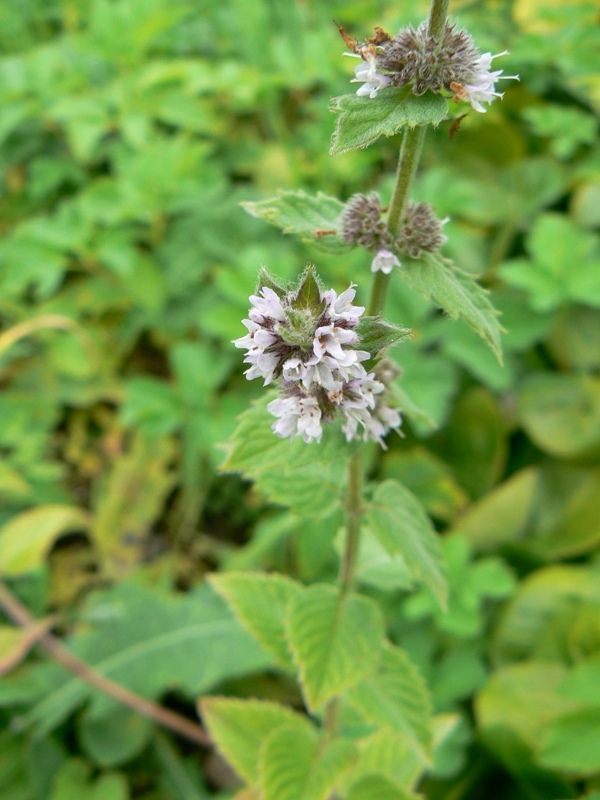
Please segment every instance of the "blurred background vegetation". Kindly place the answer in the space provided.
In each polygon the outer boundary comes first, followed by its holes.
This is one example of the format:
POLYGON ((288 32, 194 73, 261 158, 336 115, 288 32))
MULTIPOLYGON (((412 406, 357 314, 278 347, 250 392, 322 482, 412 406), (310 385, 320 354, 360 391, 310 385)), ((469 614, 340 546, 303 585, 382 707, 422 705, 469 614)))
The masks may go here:
MULTIPOLYGON (((193 717, 196 696, 211 691, 300 702, 295 689, 279 675, 202 581, 207 570, 234 568, 277 568, 308 582, 335 576, 337 519, 303 525, 302 515, 268 503, 242 479, 216 471, 236 417, 261 390, 245 381, 234 347, 259 265, 290 278, 311 260, 336 289, 357 281, 363 300, 369 280, 368 255, 324 256, 245 215, 238 203, 270 196, 279 188, 321 190, 345 199, 358 190, 389 191, 398 141, 332 159, 327 153, 332 126, 328 97, 349 91, 350 64, 331 18, 361 37, 376 23, 392 31, 426 16, 428 2, 359 0, 4 0, 0 9, 0 574, 38 618, 53 614, 55 628, 74 652, 120 683, 193 717)), ((393 637, 406 647, 429 680, 438 717, 439 745, 433 772, 421 788, 427 798, 600 798, 600 513, 600 144, 600 8, 596 0, 454 0, 450 10, 487 51, 511 50, 500 66, 522 77, 486 115, 470 113, 453 139, 447 123, 429 135, 417 194, 450 218, 448 249, 457 264, 479 276, 503 313, 505 365, 500 367, 474 334, 398 284, 393 285, 386 316, 416 329, 416 338, 393 353, 404 371, 400 384, 417 409, 386 453, 372 452, 372 474, 401 479, 422 499, 441 531, 451 590, 450 612, 442 617, 425 592, 409 593, 401 571, 383 552, 361 553, 360 581, 383 605, 393 637)), ((78 682, 39 651, 27 655, 22 632, 0 619, 0 800, 189 800, 230 795, 231 777, 211 752, 180 741, 78 682)))

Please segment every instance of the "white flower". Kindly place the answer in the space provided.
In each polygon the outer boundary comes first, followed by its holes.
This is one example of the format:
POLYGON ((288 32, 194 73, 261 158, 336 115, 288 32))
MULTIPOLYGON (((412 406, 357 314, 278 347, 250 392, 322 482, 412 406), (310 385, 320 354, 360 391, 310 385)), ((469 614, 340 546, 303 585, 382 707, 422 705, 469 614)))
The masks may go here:
POLYGON ((244 362, 251 365, 249 369, 245 371, 245 375, 248 381, 259 377, 263 377, 265 386, 270 384, 273 381, 275 372, 279 364, 280 358, 275 354, 265 352, 260 348, 252 348, 247 353, 244 362))
POLYGON ((493 101, 494 97, 502 97, 503 93, 495 91, 495 82, 500 79, 514 79, 519 80, 519 76, 515 75, 507 76, 502 75, 502 70, 491 71, 492 59, 508 54, 508 50, 497 54, 485 53, 480 56, 476 74, 471 84, 466 84, 461 88, 459 96, 464 97, 476 111, 483 113, 487 110, 482 104, 485 103, 489 104, 493 101))
POLYGON ((379 90, 388 86, 391 81, 390 77, 377 72, 376 63, 376 54, 372 51, 367 50, 363 56, 352 53, 345 54, 365 59, 355 69, 355 78, 350 81, 364 84, 355 92, 359 96, 369 96, 371 99, 376 97, 379 90))
POLYGON ((378 250, 371 263, 371 271, 374 272, 380 271, 389 275, 394 267, 400 267, 401 263, 394 253, 386 249, 378 250))
POLYGON ((350 287, 339 295, 332 289, 325 292, 323 296, 326 302, 326 312, 330 319, 334 321, 342 319, 352 325, 356 325, 365 310, 365 307, 353 306, 352 302, 356 294, 355 285, 351 283, 350 287))
POLYGON ((322 435, 321 418, 321 412, 317 399, 311 396, 303 397, 292 396, 277 399, 270 402, 267 408, 270 413, 279 419, 272 426, 275 433, 282 437, 292 437, 300 434, 305 442, 320 441, 322 435))
POLYGON ((252 321, 261 324, 267 317, 282 323, 285 319, 285 313, 280 299, 276 293, 271 289, 267 287, 262 287, 258 295, 253 295, 249 298, 252 305, 249 314, 252 321))
POLYGON ((355 351, 349 348, 344 348, 344 345, 353 344, 357 343, 359 337, 355 331, 337 326, 333 324, 322 326, 316 329, 313 342, 313 350, 315 358, 310 361, 317 364, 327 353, 341 366, 349 366, 355 363, 357 359, 355 351))

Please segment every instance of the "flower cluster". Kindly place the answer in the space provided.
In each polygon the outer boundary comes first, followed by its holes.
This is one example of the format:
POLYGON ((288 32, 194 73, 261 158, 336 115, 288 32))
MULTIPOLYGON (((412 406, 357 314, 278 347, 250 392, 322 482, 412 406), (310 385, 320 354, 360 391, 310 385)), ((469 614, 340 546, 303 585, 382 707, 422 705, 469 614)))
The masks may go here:
POLYGON ((373 354, 360 348, 361 338, 357 329, 365 308, 353 305, 356 290, 351 286, 339 295, 333 290, 321 291, 313 271, 308 269, 297 288, 290 290, 264 285, 250 298, 251 306, 248 319, 244 320, 248 333, 234 342, 236 347, 246 350, 245 361, 249 366, 245 373, 248 380, 261 377, 265 385, 278 381, 281 395, 269 404, 268 409, 277 419, 272 428, 281 437, 300 436, 307 442, 320 440, 324 424, 340 417, 346 439, 373 439, 383 444, 383 438, 388 431, 401 425, 399 414, 384 402, 387 385, 373 372, 368 372, 363 365, 373 354))
POLYGON ((421 95, 428 91, 439 93, 445 91, 451 92, 455 99, 469 102, 476 111, 482 112, 486 110, 483 103, 490 104, 495 97, 502 97, 502 93, 496 91, 495 84, 500 79, 518 79, 518 76, 502 76, 502 70, 492 70, 492 60, 507 53, 480 53, 471 36, 448 21, 438 42, 429 32, 427 21, 415 28, 409 25, 393 37, 377 28, 376 35, 362 44, 354 43, 353 52, 346 55, 361 58, 362 62, 356 69, 353 81, 362 83, 356 94, 375 98, 379 90, 392 86, 396 87, 409 86, 415 95, 421 95))
POLYGON ((372 271, 381 271, 388 274, 401 263, 396 253, 404 254, 412 258, 418 258, 425 252, 436 252, 446 241, 442 228, 448 219, 441 220, 436 217, 430 205, 426 203, 409 203, 398 235, 394 237, 388 229, 382 214, 380 199, 376 192, 368 195, 357 194, 350 198, 345 207, 341 217, 341 235, 344 241, 355 246, 361 246, 375 253, 371 265, 372 271))

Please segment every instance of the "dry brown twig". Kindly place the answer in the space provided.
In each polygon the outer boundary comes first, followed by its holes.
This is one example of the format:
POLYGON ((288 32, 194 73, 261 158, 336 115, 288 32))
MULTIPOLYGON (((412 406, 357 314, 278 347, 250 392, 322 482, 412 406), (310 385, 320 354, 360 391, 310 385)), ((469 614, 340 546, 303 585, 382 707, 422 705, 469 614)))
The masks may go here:
POLYGON ((35 637, 29 646, 39 645, 58 663, 81 680, 126 706, 186 739, 200 745, 210 746, 211 742, 208 735, 200 725, 131 691, 103 675, 71 653, 55 636, 48 632, 48 624, 36 620, 1 580, 0 582, 0 606, 8 617, 15 623, 31 633, 35 632, 35 637))

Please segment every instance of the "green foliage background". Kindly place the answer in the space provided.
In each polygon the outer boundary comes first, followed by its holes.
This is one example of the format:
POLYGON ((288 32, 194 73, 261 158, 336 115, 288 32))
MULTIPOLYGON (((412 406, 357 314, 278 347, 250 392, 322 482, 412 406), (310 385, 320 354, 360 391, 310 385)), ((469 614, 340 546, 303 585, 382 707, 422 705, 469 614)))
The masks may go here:
MULTIPOLYGON (((290 279, 310 260, 338 290, 354 280, 364 300, 370 274, 366 254, 324 255, 245 215, 238 203, 262 200, 281 188, 324 192, 344 198, 369 188, 389 192, 398 144, 395 139, 333 158, 327 152, 333 124, 328 97, 347 92, 350 71, 332 17, 360 36, 377 23, 390 30, 425 17, 427 2, 235 0, 5 0, 0 9, 0 455, 0 574, 38 617, 56 612, 59 632, 77 654, 126 686, 190 715, 200 693, 259 696, 299 705, 298 691, 239 625, 203 578, 212 569, 276 569, 307 583, 332 580, 336 573, 339 512, 333 487, 340 486, 342 464, 330 451, 314 498, 310 460, 286 482, 285 471, 255 488, 235 475, 217 472, 237 417, 262 390, 244 380, 234 347, 259 265, 290 279)), ((378 599, 393 639, 406 649, 429 682, 436 713, 436 762, 420 789, 427 798, 567 798, 600 796, 600 514, 600 145, 600 9, 586 0, 455 0, 450 9, 487 51, 511 50, 504 70, 522 75, 485 116, 470 113, 453 139, 447 123, 429 135, 417 194, 450 218, 448 251, 460 267, 481 278, 503 314, 505 363, 501 368, 475 334, 396 282, 388 299, 387 318, 414 328, 418 337, 396 349, 409 416, 404 438, 369 456, 372 477, 402 481, 422 500, 440 532, 450 591, 448 613, 443 615, 425 588, 413 592, 407 567, 367 537, 358 568, 361 588, 378 599)), ((38 652, 0 678, 0 800, 188 800, 231 795, 232 778, 215 756, 181 742, 77 682, 38 652)), ((0 617, 0 665, 19 648, 20 633, 0 617)), ((290 462, 287 451, 272 455, 283 471, 290 462)))

